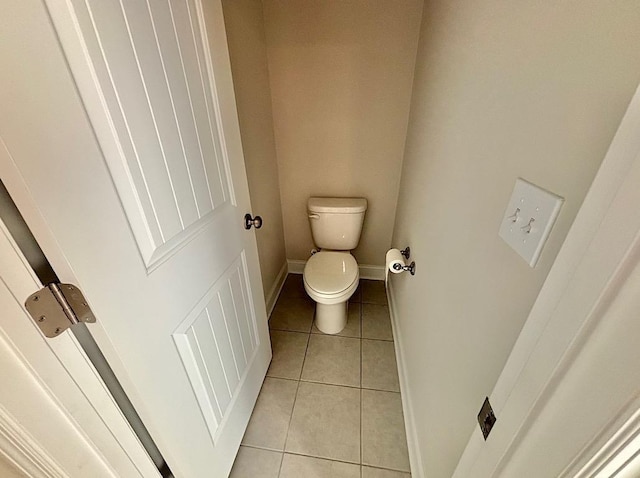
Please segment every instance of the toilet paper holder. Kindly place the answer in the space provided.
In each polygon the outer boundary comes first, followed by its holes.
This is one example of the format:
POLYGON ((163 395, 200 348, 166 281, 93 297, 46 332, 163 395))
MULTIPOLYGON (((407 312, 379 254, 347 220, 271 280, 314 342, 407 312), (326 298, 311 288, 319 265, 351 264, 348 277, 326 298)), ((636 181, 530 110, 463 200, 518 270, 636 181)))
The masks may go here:
MULTIPOLYGON (((416 268, 415 261, 412 261, 409 265, 405 265, 403 266, 400 264, 393 264, 394 271, 395 270, 400 271, 400 270, 404 271, 408 271, 412 274, 410 275, 415 275, 415 270, 416 268)), ((401 251, 403 254, 404 256, 404 251, 401 251)))
POLYGON ((411 251, 409 246, 407 246, 407 247, 399 252, 407 259, 411 258, 410 257, 411 251))

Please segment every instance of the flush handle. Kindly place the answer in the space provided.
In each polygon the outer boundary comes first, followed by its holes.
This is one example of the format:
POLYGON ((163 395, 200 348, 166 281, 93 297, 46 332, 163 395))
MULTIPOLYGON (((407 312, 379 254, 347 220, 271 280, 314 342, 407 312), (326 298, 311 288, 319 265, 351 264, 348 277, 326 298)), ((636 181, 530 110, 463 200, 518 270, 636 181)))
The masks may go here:
POLYGON ((252 217, 251 214, 247 213, 244 217, 245 225, 245 229, 249 230, 252 226, 256 228, 256 229, 260 229, 262 227, 263 221, 261 217, 259 216, 252 217))
POLYGON ((311 213, 313 214, 308 214, 308 218, 311 219, 320 219, 320 215, 319 214, 311 213))

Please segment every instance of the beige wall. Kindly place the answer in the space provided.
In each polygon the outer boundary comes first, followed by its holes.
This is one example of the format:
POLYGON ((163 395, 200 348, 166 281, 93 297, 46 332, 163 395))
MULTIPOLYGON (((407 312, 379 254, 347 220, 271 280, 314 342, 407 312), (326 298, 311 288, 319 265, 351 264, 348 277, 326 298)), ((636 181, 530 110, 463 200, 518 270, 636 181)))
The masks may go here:
POLYGON ((306 213, 306 201, 309 196, 362 196, 369 200, 363 235, 354 256, 362 264, 383 264, 386 250, 390 247, 400 176, 422 4, 422 0, 322 0, 264 0, 264 7, 275 130, 281 190, 287 259, 307 260, 313 245, 306 213))
POLYGON ((640 4, 634 1, 606 2, 595 0, 555 2, 480 0, 436 0, 425 3, 393 245, 411 246, 418 274, 393 276, 393 303, 396 309, 415 423, 425 475, 434 478, 450 477, 474 427, 484 396, 489 395, 613 136, 640 78, 640 4), (515 181, 519 176, 563 196, 566 200, 536 269, 532 269, 498 237, 498 228, 515 181))
POLYGON ((272 111, 263 16, 261 0, 223 0, 223 6, 242 141, 252 206, 254 215, 260 215, 264 221, 263 227, 256 234, 265 298, 271 292, 280 271, 286 262, 277 163, 273 129, 272 111))

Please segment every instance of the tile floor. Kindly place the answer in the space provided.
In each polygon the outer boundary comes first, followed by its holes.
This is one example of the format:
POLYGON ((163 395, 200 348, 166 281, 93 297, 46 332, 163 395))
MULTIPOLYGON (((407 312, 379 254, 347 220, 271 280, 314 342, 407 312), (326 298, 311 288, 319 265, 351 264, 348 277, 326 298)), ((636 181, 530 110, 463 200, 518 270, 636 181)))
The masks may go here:
POLYGON ((409 465, 393 340, 386 296, 383 282, 362 280, 350 302, 347 327, 337 336, 322 334, 313 324, 314 302, 305 294, 301 275, 289 274, 270 320, 273 358, 232 471, 231 478, 409 478, 409 465))

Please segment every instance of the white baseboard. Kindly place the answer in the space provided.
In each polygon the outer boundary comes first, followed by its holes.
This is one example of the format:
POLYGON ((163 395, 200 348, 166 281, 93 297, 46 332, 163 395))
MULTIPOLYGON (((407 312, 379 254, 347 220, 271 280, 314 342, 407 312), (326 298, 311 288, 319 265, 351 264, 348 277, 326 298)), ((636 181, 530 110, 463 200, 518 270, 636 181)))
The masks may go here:
POLYGON ((394 340, 394 345, 396 356, 404 417, 411 471, 412 478, 424 478, 424 467, 422 462, 422 458, 418 442, 412 403, 410 396, 409 385, 404 356, 404 350, 399 328, 399 318, 396 311, 395 304, 395 298, 391 282, 387 282, 387 293, 394 340))
MULTIPOLYGON (((384 266, 366 265, 364 264, 359 266, 360 279, 375 280, 385 280, 385 270, 384 266)), ((302 274, 306 263, 304 260, 297 260, 287 259, 289 273, 298 274, 302 274)))
POLYGON ((383 266, 369 265, 363 264, 359 266, 359 273, 361 279, 378 280, 385 281, 385 267, 383 266))
POLYGON ((267 293, 266 303, 267 317, 270 317, 272 313, 285 281, 287 276, 288 270, 288 262, 285 262, 282 267, 275 280, 268 294, 267 293))
POLYGON ((307 261, 301 260, 297 260, 287 259, 288 268, 288 272, 294 274, 303 274, 304 269, 306 262, 307 261))

